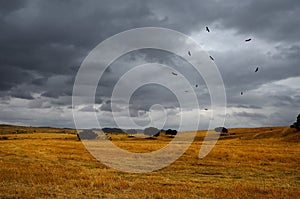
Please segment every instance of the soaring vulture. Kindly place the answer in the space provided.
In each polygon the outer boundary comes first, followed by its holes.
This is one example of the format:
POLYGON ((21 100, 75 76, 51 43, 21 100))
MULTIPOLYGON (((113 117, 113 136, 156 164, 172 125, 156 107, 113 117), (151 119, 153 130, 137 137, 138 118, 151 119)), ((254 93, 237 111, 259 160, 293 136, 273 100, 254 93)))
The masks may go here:
POLYGON ((191 52, 189 51, 188 50, 188 55, 191 56, 191 52))
POLYGON ((255 72, 258 72, 259 68, 257 67, 255 70, 255 72))
POLYGON ((178 74, 174 72, 171 73, 176 76, 178 75, 178 74))
POLYGON ((214 59, 211 55, 210 58, 210 59, 214 61, 214 59))
POLYGON ((251 38, 247 39, 244 41, 247 42, 251 41, 251 38))
POLYGON ((206 31, 209 32, 210 32, 210 30, 206 25, 206 31))

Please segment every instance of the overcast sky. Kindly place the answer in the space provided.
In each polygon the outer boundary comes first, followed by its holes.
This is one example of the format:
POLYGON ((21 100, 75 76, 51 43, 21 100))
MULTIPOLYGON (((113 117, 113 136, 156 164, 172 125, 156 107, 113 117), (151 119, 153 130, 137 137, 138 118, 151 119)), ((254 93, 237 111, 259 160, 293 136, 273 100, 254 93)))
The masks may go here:
MULTIPOLYGON (((206 129, 210 120, 219 119, 218 115, 211 119, 209 93, 201 75, 197 75, 185 60, 168 52, 152 49, 139 50, 122 56, 113 62, 101 79, 97 89, 95 105, 86 104, 80 107, 72 107, 72 92, 76 74, 85 57, 102 41, 120 32, 134 28, 147 27, 164 27, 184 33, 199 43, 203 49, 211 55, 223 78, 227 97, 227 111, 225 127, 249 127, 291 125, 300 111, 300 0, 226 0, 154 1, 121 0, 115 1, 105 0, 83 1, 53 0, 49 1, 27 0, 18 0, 10 1, 0 0, 0 123, 37 126, 74 127, 72 108, 81 113, 87 127, 94 127, 89 125, 89 116, 95 112, 102 126, 115 127, 112 115, 112 106, 118 111, 115 117, 123 117, 128 108, 132 118, 139 126, 146 126, 151 121, 166 121, 164 128, 178 128, 180 117, 184 116, 193 119, 198 113, 201 119, 199 129, 206 129), (138 65, 147 63, 158 63, 170 66, 186 77, 191 85, 198 85, 196 91, 201 107, 196 110, 192 107, 181 109, 175 95, 168 88, 156 85, 144 85, 134 92, 128 106, 116 101, 111 106, 111 96, 115 83, 129 70, 138 65), (210 28, 209 34, 205 29, 206 25, 210 28), (249 38, 253 39, 249 42, 244 41, 249 38), (254 73, 257 66, 259 71, 254 73)), ((160 76, 166 78, 161 72, 152 73, 148 71, 149 76, 160 76)), ((185 124, 184 129, 189 130, 189 125, 185 124)), ((175 82, 174 78, 171 73, 170 80, 175 82)), ((124 128, 131 128, 125 124, 124 128)))

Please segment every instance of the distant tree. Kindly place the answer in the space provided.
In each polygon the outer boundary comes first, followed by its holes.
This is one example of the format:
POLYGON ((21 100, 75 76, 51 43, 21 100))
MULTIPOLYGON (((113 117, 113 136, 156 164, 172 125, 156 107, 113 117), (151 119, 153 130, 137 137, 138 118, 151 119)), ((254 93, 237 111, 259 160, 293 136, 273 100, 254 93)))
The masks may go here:
POLYGON ((297 117, 297 118, 296 122, 293 123, 290 127, 290 128, 294 128, 298 130, 299 132, 300 128, 300 113, 297 117))
POLYGON ((214 129, 216 132, 220 132, 221 134, 222 135, 226 135, 228 133, 228 129, 224 127, 218 127, 214 129))
POLYGON ((83 131, 77 134, 77 138, 80 140, 92 140, 97 138, 98 136, 96 133, 91 130, 83 130, 83 131))
POLYGON ((137 130, 133 129, 129 129, 125 131, 127 132, 126 133, 130 136, 135 136, 133 135, 137 134, 137 130))
POLYGON ((152 136, 157 137, 160 135, 160 131, 157 132, 157 133, 152 136))
POLYGON ((177 130, 168 129, 166 132, 166 135, 169 135, 173 137, 176 135, 177 135, 177 130))
POLYGON ((144 135, 151 137, 154 136, 156 137, 159 136, 160 130, 154 127, 147 127, 149 128, 145 128, 144 131, 144 135))
POLYGON ((121 129, 119 128, 102 128, 102 131, 107 134, 107 133, 116 134, 121 134, 125 132, 121 129))

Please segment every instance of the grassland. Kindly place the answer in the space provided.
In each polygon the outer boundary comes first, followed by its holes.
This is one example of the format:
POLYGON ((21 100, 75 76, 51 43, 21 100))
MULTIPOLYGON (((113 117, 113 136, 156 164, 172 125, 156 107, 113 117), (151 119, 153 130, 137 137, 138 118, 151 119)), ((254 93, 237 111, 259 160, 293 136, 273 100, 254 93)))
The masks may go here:
MULTIPOLYGON (((0 198, 299 198, 300 194, 300 132, 296 132, 285 127, 241 129, 230 129, 229 131, 232 135, 220 139, 209 155, 202 159, 197 158, 205 132, 200 131, 192 144, 185 154, 171 165, 155 172, 140 174, 119 172, 104 165, 93 158, 77 138, 74 130, 66 129, 38 128, 7 126, 0 126, 0 198)), ((156 150, 166 145, 172 139, 161 135, 157 140, 130 138, 124 135, 110 135, 115 144, 127 150, 137 152, 144 152, 156 150)))

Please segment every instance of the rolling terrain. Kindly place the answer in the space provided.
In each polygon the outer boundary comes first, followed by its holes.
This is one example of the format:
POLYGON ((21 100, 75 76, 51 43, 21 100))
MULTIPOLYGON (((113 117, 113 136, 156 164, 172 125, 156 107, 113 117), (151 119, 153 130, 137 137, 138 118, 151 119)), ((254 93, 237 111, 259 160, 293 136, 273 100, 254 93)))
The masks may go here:
MULTIPOLYGON (((0 198, 298 198, 300 194, 300 133, 287 127, 241 128, 229 129, 230 135, 221 137, 211 152, 203 159, 198 159, 198 153, 206 131, 199 131, 193 143, 183 156, 169 166, 155 172, 139 174, 125 173, 112 169, 97 161, 85 148, 81 141, 77 141, 76 130, 68 129, 23 127, 0 125, 0 198)), ((111 134, 112 141, 121 148, 135 152, 147 152, 156 150, 166 145, 172 138, 163 135, 155 139, 145 139, 134 137, 129 137, 123 134, 117 135, 111 134)))

